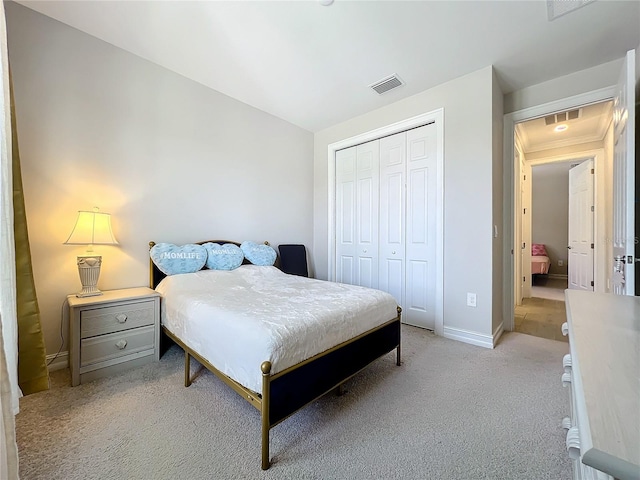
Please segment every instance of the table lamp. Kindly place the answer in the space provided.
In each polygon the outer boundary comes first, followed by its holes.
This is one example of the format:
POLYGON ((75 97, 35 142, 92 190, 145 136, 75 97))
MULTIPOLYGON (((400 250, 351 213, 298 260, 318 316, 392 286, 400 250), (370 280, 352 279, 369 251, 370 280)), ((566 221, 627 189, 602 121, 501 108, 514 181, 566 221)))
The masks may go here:
POLYGON ((93 245, 117 245, 118 243, 113 234, 111 226, 111 214, 99 212, 97 206, 91 211, 78 211, 78 216, 74 227, 69 237, 64 243, 67 245, 87 245, 87 255, 77 256, 77 262, 80 278, 82 285, 82 291, 76 294, 77 297, 85 297, 103 295, 97 286, 102 260, 102 256, 93 254, 93 245))

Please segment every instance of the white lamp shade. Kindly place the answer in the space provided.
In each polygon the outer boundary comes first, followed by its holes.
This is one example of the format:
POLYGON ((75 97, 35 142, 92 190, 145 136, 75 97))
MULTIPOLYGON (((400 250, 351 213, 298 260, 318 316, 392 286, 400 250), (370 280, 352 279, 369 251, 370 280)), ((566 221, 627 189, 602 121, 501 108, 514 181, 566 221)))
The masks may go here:
POLYGON ((75 225, 69 237, 64 243, 70 245, 117 245, 118 243, 113 234, 111 226, 111 214, 94 211, 79 211, 75 225))

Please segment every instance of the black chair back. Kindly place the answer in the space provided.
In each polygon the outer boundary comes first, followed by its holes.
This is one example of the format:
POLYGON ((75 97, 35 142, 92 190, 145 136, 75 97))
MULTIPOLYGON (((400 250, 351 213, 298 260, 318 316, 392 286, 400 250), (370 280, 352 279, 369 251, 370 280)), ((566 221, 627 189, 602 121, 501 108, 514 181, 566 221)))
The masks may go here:
POLYGON ((285 244, 277 246, 280 254, 280 269, 284 272, 290 274, 308 277, 308 271, 306 253, 306 249, 304 245, 292 244, 285 244))

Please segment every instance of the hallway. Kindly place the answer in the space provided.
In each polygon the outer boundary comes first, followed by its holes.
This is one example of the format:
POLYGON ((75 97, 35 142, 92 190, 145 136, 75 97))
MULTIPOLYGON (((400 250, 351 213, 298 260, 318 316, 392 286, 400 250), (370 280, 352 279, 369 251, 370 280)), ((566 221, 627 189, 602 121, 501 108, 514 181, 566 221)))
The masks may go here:
POLYGON ((521 306, 515 305, 515 331, 539 337, 561 341, 568 342, 568 337, 562 336, 561 327, 566 320, 566 314, 564 298, 564 291, 567 287, 567 281, 563 279, 539 277, 535 280, 532 289, 532 298, 524 298, 521 306))

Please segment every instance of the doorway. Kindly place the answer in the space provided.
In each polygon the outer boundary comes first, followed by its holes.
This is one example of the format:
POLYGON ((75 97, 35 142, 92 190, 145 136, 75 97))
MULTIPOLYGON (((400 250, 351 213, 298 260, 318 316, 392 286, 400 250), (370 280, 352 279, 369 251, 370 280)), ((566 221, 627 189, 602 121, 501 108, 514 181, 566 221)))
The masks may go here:
POLYGON ((577 288, 595 290, 605 291, 606 247, 607 218, 611 218, 611 203, 606 201, 612 161, 611 146, 613 110, 611 100, 567 109, 515 124, 514 187, 514 330, 540 337, 566 341, 561 332, 561 326, 566 320, 564 300, 564 289, 577 288))

